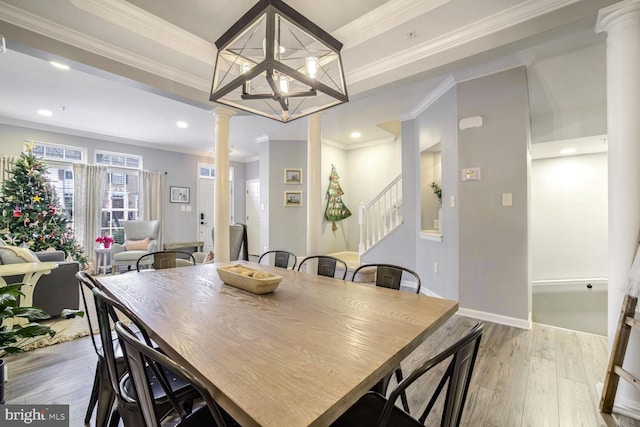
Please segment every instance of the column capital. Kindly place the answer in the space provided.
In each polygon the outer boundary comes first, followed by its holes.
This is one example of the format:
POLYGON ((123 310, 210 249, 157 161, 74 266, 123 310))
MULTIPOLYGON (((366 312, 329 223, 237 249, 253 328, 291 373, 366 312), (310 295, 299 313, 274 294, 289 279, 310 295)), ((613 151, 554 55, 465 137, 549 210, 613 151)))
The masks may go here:
POLYGON ((219 106, 219 107, 214 108, 211 112, 214 116, 231 118, 237 114, 238 113, 234 110, 223 106, 219 106))
POLYGON ((640 25, 640 0, 625 0, 599 10, 595 28, 596 33, 609 32, 613 27, 621 24, 630 25, 640 25))

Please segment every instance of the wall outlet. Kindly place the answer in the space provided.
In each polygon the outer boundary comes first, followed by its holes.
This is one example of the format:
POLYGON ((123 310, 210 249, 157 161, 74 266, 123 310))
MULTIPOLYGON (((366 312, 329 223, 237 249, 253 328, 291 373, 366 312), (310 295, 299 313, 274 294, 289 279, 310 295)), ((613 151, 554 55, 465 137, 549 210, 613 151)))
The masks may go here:
POLYGON ((439 272, 439 264, 436 262, 434 262, 434 273, 438 274, 439 272))
POLYGON ((454 208, 455 206, 455 196, 453 195, 451 195, 449 199, 449 203, 451 208, 454 208))
POLYGON ((434 228, 435 230, 439 230, 439 221, 438 219, 434 219, 434 228))

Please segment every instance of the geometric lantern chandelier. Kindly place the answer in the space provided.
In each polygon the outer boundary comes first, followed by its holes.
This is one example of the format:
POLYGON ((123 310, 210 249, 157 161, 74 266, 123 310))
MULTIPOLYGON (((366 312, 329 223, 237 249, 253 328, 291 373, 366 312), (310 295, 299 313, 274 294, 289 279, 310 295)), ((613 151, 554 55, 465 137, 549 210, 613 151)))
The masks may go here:
POLYGON ((348 97, 340 54, 342 44, 312 22, 280 0, 261 0, 216 41, 217 54, 210 100, 232 107, 284 122, 288 122, 313 113, 348 101, 348 97))

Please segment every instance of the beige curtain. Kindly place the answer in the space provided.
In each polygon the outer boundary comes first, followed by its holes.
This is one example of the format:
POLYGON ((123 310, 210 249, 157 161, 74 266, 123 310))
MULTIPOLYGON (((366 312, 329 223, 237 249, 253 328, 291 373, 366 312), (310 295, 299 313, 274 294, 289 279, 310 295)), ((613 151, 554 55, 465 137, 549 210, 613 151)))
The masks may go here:
POLYGON ((96 237, 100 236, 101 214, 106 190, 108 169, 107 166, 79 164, 73 164, 74 184, 74 234, 78 242, 83 246, 85 256, 95 264, 96 260, 96 255, 94 250, 96 237))
POLYGON ((4 180, 8 179, 10 175, 9 172, 12 168, 12 163, 19 158, 15 156, 2 155, 0 158, 0 186, 4 180))
POLYGON ((162 216, 164 197, 165 173, 156 171, 148 171, 146 170, 142 172, 141 179, 142 205, 141 220, 159 220, 160 224, 160 229, 158 237, 158 249, 162 250, 163 246, 162 241, 163 237, 162 216))

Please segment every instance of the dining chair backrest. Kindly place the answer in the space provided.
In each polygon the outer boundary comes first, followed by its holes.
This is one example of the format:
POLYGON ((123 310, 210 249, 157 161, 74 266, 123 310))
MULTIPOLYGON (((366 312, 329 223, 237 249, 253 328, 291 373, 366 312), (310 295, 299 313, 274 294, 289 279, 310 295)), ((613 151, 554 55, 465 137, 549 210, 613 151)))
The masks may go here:
MULTIPOLYGON (((153 347, 153 343, 139 318, 126 307, 108 296, 99 289, 94 287, 93 291, 98 317, 99 329, 112 386, 115 392, 117 404, 117 410, 112 413, 111 424, 116 425, 120 418, 126 426, 139 427, 145 427, 144 417, 141 411, 135 388, 135 384, 131 384, 132 379, 130 375, 119 376, 115 358, 115 346, 111 339, 111 332, 110 313, 120 312, 139 330, 138 335, 148 347, 153 347)), ((163 390, 164 386, 171 388, 175 395, 180 395, 180 400, 184 402, 188 400, 192 404, 193 387, 181 377, 163 367, 150 367, 156 380, 153 394, 162 406, 164 411, 170 409, 168 397, 163 390)))
MULTIPOLYGON (((446 386, 446 393, 443 407, 439 410, 433 412, 441 414, 440 427, 456 427, 460 425, 467 394, 479 348, 484 325, 479 322, 463 337, 443 351, 426 361, 415 369, 390 392, 388 398, 378 392, 370 391, 361 398, 332 424, 333 427, 350 427, 356 425, 360 427, 422 426, 438 424, 433 421, 426 424, 428 417, 446 386), (396 405, 398 398, 405 394, 410 387, 431 370, 437 374, 444 372, 419 417, 415 417, 396 405)), ((426 384, 421 381, 411 388, 418 397, 424 392, 426 384)), ((420 408, 425 404, 421 403, 420 408)))
POLYGON ((270 259, 273 254, 274 260, 273 265, 277 267, 288 269, 291 264, 291 269, 293 270, 297 264, 297 256, 293 253, 289 251, 285 250, 272 250, 265 252, 259 257, 258 262, 259 264, 265 258, 270 259), (293 261, 293 264, 290 263, 293 261))
MULTIPOLYGON (((241 223, 230 224, 229 242, 230 246, 229 261, 244 260, 249 260, 248 249, 248 235, 245 224, 241 223)), ((215 245, 215 231, 213 227, 211 231, 212 239, 212 245, 215 245)))
POLYGON ((97 354, 101 357, 101 344, 97 342, 96 337, 93 331, 94 331, 93 323, 89 314, 89 305, 84 291, 86 290, 90 292, 95 288, 99 288, 99 284, 93 276, 88 273, 83 271, 79 271, 75 275, 78 281, 80 294, 83 302, 85 315, 89 329, 89 334, 91 337, 93 346, 97 354))
POLYGON ((195 265, 196 263, 194 256, 190 253, 182 251, 170 250, 166 250, 162 251, 151 252, 143 255, 136 261, 136 270, 139 271, 144 267, 149 265, 156 270, 179 267, 189 265, 195 265))
POLYGON ((415 278, 416 286, 415 292, 419 294, 421 286, 421 281, 417 273, 405 267, 391 264, 365 264, 358 267, 354 272, 352 281, 357 281, 358 274, 362 274, 369 269, 375 269, 375 282, 377 286, 400 290, 402 282, 403 273, 411 274, 415 278))
MULTIPOLYGON (((92 292, 94 288, 100 289, 100 283, 92 276, 82 270, 75 274, 79 284, 79 290, 84 306, 84 311, 88 326, 89 334, 96 354, 98 359, 94 379, 94 383, 85 416, 85 425, 90 422, 95 408, 94 424, 98 427, 106 427, 109 417, 115 396, 110 381, 110 377, 103 352, 102 342, 98 340, 101 337, 94 332, 94 322, 92 321, 94 304, 88 302, 94 300, 92 292), (87 298, 86 291, 90 293, 90 299, 87 298)), ((124 362, 120 351, 114 352, 116 360, 116 369, 120 375, 124 370, 124 362)), ((114 312, 109 313, 110 321, 112 322, 117 320, 114 312)))
POLYGON ((459 426, 468 390, 479 348, 484 326, 480 321, 465 336, 449 347, 414 370, 399 384, 392 390, 381 416, 380 424, 385 425, 385 419, 388 420, 393 406, 400 394, 430 370, 451 358, 445 372, 434 393, 419 418, 420 423, 425 424, 426 419, 438 398, 444 387, 448 383, 444 407, 442 413, 441 426, 446 427, 459 426))
POLYGON ((182 427, 208 425, 226 426, 221 410, 207 389, 198 378, 185 368, 154 348, 139 340, 129 328, 121 322, 116 322, 115 329, 125 355, 125 360, 129 374, 133 381, 142 414, 148 427, 155 426, 161 426, 161 417, 166 415, 166 409, 159 410, 157 401, 154 397, 153 385, 160 372, 164 367, 178 374, 189 382, 197 391, 206 404, 206 406, 197 410, 193 413, 187 413, 170 387, 162 381, 159 382, 171 405, 174 415, 178 416, 180 421, 173 425, 182 427), (155 379, 152 374, 156 375, 155 379))
POLYGON ((127 400, 122 394, 119 385, 119 374, 117 370, 115 348, 112 339, 111 326, 116 322, 120 320, 116 314, 115 309, 120 311, 135 324, 142 334, 146 342, 151 346, 151 341, 147 333, 138 318, 125 307, 103 293, 98 287, 92 289, 94 297, 99 330, 101 339, 104 357, 106 361, 111 381, 112 387, 119 399, 127 400))
POLYGON ((346 277, 348 268, 346 262, 338 258, 332 256, 326 255, 315 255, 304 258, 299 264, 298 267, 299 272, 307 262, 313 260, 317 260, 317 275, 329 277, 335 277, 337 265, 340 265, 344 272, 342 277, 343 281, 346 277))

